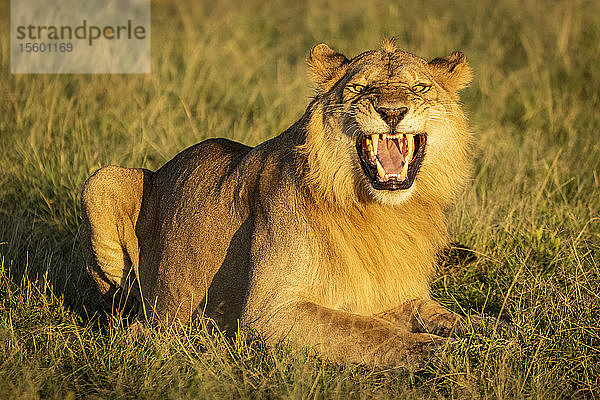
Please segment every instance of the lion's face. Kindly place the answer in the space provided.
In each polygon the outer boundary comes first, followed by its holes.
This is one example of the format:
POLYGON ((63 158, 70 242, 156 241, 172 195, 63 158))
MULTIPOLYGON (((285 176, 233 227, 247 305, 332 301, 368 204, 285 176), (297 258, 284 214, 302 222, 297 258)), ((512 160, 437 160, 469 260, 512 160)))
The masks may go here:
POLYGON ((426 124, 431 106, 428 93, 432 92, 431 79, 418 64, 408 62, 403 64, 404 54, 379 52, 364 56, 367 60, 360 60, 348 75, 342 91, 341 101, 347 108, 349 117, 344 123, 344 130, 356 144, 357 154, 366 178, 374 190, 406 190, 412 187, 424 157, 427 139, 426 124))
POLYGON ((315 79, 322 89, 320 94, 325 128, 330 130, 327 141, 338 147, 332 154, 340 155, 340 147, 344 147, 348 157, 338 157, 339 163, 353 163, 352 174, 356 183, 367 190, 374 199, 388 204, 397 204, 407 200, 422 182, 426 188, 463 178, 465 167, 455 163, 465 163, 464 156, 469 142, 466 130, 464 117, 457 103, 457 91, 470 81, 470 72, 463 53, 454 53, 448 57, 428 62, 412 54, 396 50, 392 42, 384 42, 384 51, 369 51, 349 60, 324 45, 314 47, 308 62, 315 79))

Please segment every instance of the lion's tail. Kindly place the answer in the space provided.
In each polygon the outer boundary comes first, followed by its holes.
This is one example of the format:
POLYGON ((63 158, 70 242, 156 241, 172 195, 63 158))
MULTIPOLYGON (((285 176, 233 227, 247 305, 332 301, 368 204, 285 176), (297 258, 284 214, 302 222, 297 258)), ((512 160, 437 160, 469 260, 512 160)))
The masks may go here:
POLYGON ((145 180, 151 179, 152 172, 144 169, 132 169, 113 166, 108 166, 98 170, 85 182, 82 194, 82 224, 80 232, 80 242, 87 268, 103 297, 111 306, 112 310, 120 310, 127 305, 133 305, 132 301, 138 302, 136 277, 139 264, 139 253, 138 238, 136 234, 136 224, 141 211, 145 180))

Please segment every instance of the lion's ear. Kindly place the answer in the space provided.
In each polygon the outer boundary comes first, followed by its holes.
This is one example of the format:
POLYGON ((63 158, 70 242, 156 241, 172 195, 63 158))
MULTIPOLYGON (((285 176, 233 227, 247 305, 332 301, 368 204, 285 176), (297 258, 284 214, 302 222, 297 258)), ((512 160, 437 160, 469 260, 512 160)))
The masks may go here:
POLYGON ((447 90, 451 92, 456 92, 468 86, 472 80, 472 72, 463 53, 459 51, 455 51, 448 56, 441 58, 434 58, 429 64, 432 73, 436 81, 447 90))
POLYGON ((322 91, 328 91, 338 81, 342 78, 346 71, 349 64, 348 60, 344 55, 333 50, 325 44, 322 43, 315 46, 311 49, 309 57, 307 58, 308 70, 311 80, 319 86, 322 91))

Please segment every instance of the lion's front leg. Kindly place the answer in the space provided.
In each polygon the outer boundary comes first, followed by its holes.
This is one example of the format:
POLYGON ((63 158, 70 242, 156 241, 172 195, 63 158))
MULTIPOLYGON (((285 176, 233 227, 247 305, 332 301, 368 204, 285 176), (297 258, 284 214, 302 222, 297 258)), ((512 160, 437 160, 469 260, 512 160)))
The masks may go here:
POLYGON ((412 368, 418 367, 446 341, 442 338, 428 333, 416 333, 379 318, 358 315, 343 311, 331 309, 308 302, 304 302, 290 307, 269 318, 255 320, 250 326, 268 335, 272 339, 283 335, 301 345, 310 347, 331 360, 361 363, 370 365, 401 366, 412 368))
MULTIPOLYGON (((416 299, 405 303, 393 309, 377 315, 379 317, 406 328, 413 332, 425 332, 446 337, 463 332, 469 322, 463 317, 447 310, 434 300, 428 299, 416 299)), ((484 321, 480 318, 472 315, 471 322, 476 326, 481 325, 484 321)))

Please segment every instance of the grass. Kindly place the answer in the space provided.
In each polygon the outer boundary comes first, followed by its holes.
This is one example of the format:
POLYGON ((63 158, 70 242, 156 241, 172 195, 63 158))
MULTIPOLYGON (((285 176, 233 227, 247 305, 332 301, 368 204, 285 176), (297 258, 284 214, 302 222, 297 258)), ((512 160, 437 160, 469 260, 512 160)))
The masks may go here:
MULTIPOLYGON (((0 398, 445 398, 599 398, 600 394, 600 73, 600 3, 593 1, 542 2, 525 0, 442 2, 314 1, 184 2, 154 2, 152 10, 152 75, 11 75, 9 71, 9 38, 7 28, 0 35, 0 398), (142 338, 131 339, 118 317, 93 318, 94 306, 87 297, 89 285, 76 239, 79 226, 79 193, 84 180, 101 165, 115 164, 155 169, 188 146, 209 137, 226 137, 254 145, 282 131, 300 116, 312 93, 305 74, 304 59, 310 46, 323 41, 351 56, 378 45, 382 37, 394 35, 402 47, 429 59, 463 49, 475 71, 475 82, 462 96, 478 140, 473 179, 448 215, 453 237, 476 250, 480 257, 475 264, 441 267, 433 286, 434 297, 452 310, 505 316, 512 321, 509 328, 467 332, 465 340, 418 372, 372 369, 354 365, 334 365, 284 345, 272 348, 256 342, 228 341, 202 326, 202 321, 181 330, 157 330, 142 338)), ((9 2, 0 1, 3 26, 8 27, 9 2)))

